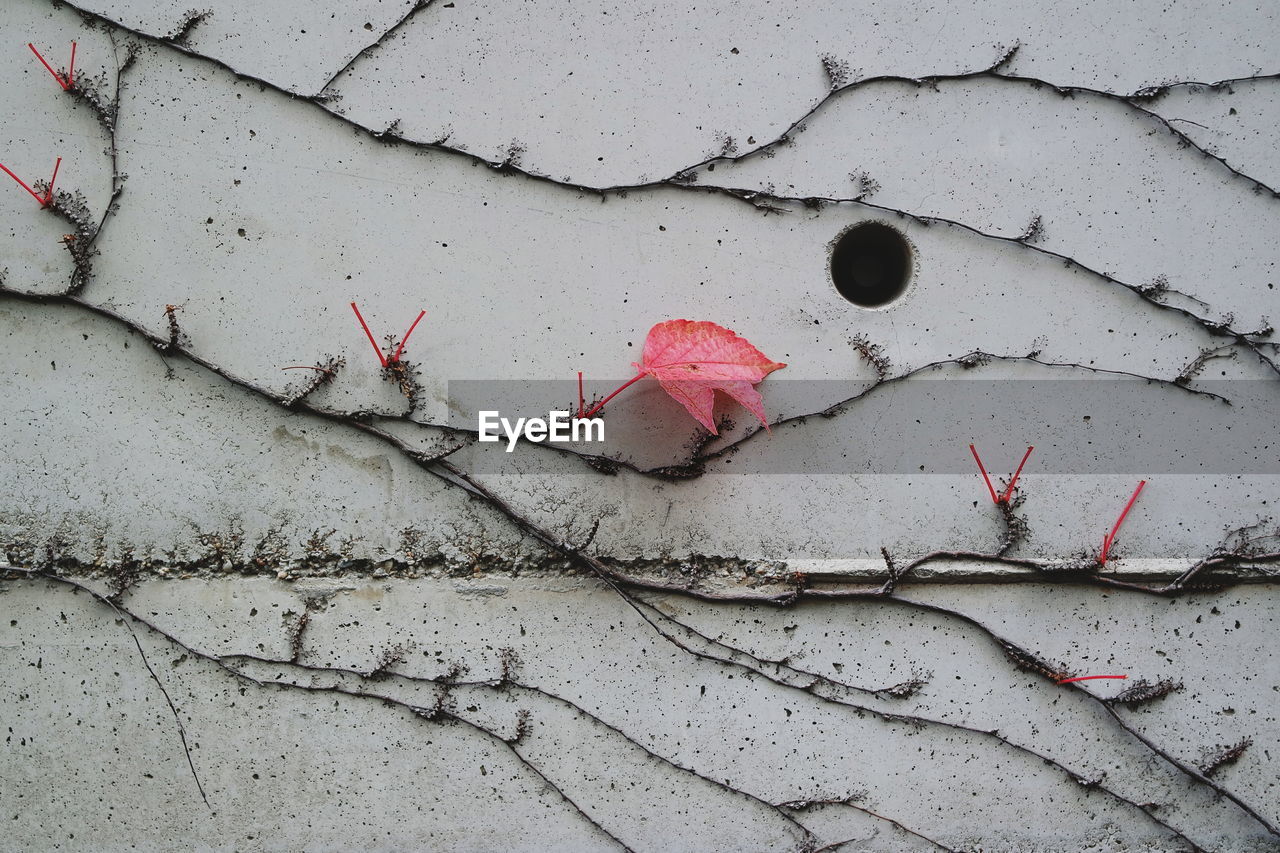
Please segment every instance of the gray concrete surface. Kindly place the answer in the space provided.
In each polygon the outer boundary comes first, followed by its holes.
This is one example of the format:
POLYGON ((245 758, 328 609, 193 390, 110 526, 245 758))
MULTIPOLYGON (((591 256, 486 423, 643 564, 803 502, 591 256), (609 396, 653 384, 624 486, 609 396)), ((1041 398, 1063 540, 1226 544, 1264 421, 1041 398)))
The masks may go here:
POLYGON ((1276 523, 1277 255, 1280 15, 1262 3, 818 3, 795 8, 754 0, 655 10, 635 3, 210 1, 194 19, 183 2, 8 0, 0 13, 0 162, 31 184, 62 158, 52 212, 0 175, 0 697, 8 730, 0 761, 0 848, 11 850, 595 850, 932 849, 983 851, 1275 850, 1277 811, 1276 523), (651 325, 676 316, 720 322, 787 366, 760 385, 773 432, 726 404, 714 440, 649 379, 610 404, 604 445, 502 448, 473 441, 477 408, 573 405, 578 370, 597 396, 629 377, 651 325), (898 228, 912 247, 912 276, 903 298, 877 311, 854 307, 831 286, 830 249, 847 227, 872 220, 898 228), (1163 583, 1210 557, 1199 583, 1166 597, 1087 586, 1101 542, 1140 478, 1146 482, 1105 569, 1110 578, 1163 583), (385 377, 347 303, 355 300, 378 338, 429 312, 406 349, 418 386, 411 402, 385 377), (1033 444, 1011 529, 971 464, 970 440, 998 482, 1033 444), (1060 385, 1055 405, 1016 417, 987 383, 1060 385), (891 569, 937 551, 960 554, 915 565, 888 600, 814 598, 876 588, 891 569), (1140 681, 1182 688, 1138 706, 1099 703, 1140 681), (924 383, 969 383, 963 405, 920 406, 924 383), (78 88, 65 94, 24 44, 64 69, 75 40, 78 88), (343 361, 329 381, 289 403, 314 373, 285 368, 343 361), (1130 678, 1056 687, 1057 676, 1107 672, 1130 678), (747 601, 798 590, 810 596, 784 607, 747 601), (1247 740, 1245 749, 1205 777, 1197 768, 1247 740))
MULTIPOLYGON (((460 37, 435 5, 418 13, 332 83, 342 101, 306 103, 167 45, 145 42, 124 81, 115 136, 125 195, 99 238, 88 297, 163 335, 168 304, 199 356, 280 394, 301 380, 280 368, 341 355, 349 366, 311 399, 327 408, 400 414, 404 401, 386 381, 346 303, 358 299, 378 334, 401 333, 420 308, 429 312, 408 353, 422 374, 413 421, 386 426, 427 450, 455 442, 433 425, 458 422, 448 383, 466 380, 563 380, 563 390, 545 405, 570 403, 578 369, 600 390, 628 372, 650 324, 675 315, 715 319, 790 365, 762 386, 770 417, 780 419, 830 407, 839 383, 770 391, 805 379, 871 383, 876 375, 851 342, 862 338, 882 348, 894 376, 977 350, 1057 364, 995 361, 975 370, 944 366, 931 378, 1074 379, 1097 367, 1172 381, 1207 348, 1227 347, 1200 378, 1275 380, 1259 357, 1204 327, 1228 319, 1238 331, 1256 330, 1275 309, 1274 198, 1177 139, 1139 108, 1085 92, 1066 98, 1045 87, 990 77, 936 84, 874 83, 837 94, 773 155, 694 169, 695 191, 672 184, 607 197, 486 167, 457 153, 374 140, 339 117, 419 141, 437 139, 412 120, 430 75, 405 53, 418 37, 460 37), (851 222, 895 221, 915 245, 915 274, 906 297, 885 311, 858 310, 835 293, 826 270, 829 241, 851 222), (1045 230, 1028 248, 853 203, 772 215, 697 186, 769 188, 786 195, 852 196, 851 172, 866 172, 879 186, 871 203, 954 220, 992 234, 1017 235, 1037 215, 1045 230), (1161 309, 1090 269, 1140 288, 1161 277, 1185 296, 1159 297, 1191 315, 1161 309), (390 81, 369 93, 354 83, 375 72, 390 81), (948 174, 976 178, 946 186, 948 174)), ((277 413, 281 434, 251 441, 239 433, 259 423, 217 378, 124 345, 111 323, 49 306, 5 304, 6 350, 20 355, 4 378, 5 428, 15 449, 2 462, 14 513, 32 513, 46 523, 6 525, 11 535, 40 539, 53 524, 83 560, 100 537, 125 547, 193 550, 200 531, 245 526, 251 542, 284 523, 293 541, 327 528, 371 560, 393 552, 404 528, 416 526, 439 549, 470 522, 443 504, 424 514, 418 502, 434 492, 371 451, 280 477, 329 441, 330 427, 277 413), (94 446, 119 434, 111 464, 85 467, 65 446, 94 446), (148 443, 109 424, 143 414, 148 443), (196 482, 165 488, 154 469, 186 470, 196 482), (350 502, 310 498, 331 488, 354 491, 350 502), (50 430, 43 412, 82 411, 50 430), (241 468, 246 452, 268 453, 271 463, 241 468), (142 513, 128 507, 146 493, 158 498, 142 513)), ((988 434, 960 434, 940 419, 926 449, 952 466, 919 478, 858 473, 819 418, 745 445, 740 453, 833 459, 816 501, 809 475, 749 487, 726 456, 698 480, 669 485, 623 471, 611 480, 537 447, 508 457, 489 446, 465 446, 458 460, 485 471, 517 507, 562 530, 586 529, 598 517, 601 552, 628 558, 702 554, 875 563, 880 549, 985 548, 997 519, 972 501, 983 496, 965 444, 978 439, 997 477, 1032 443, 1041 447, 1022 480, 1032 522, 1024 553, 1053 558, 1093 549, 1140 475, 1151 485, 1126 527, 1122 558, 1192 563, 1236 528, 1270 515, 1274 484, 1250 468, 1203 472, 1211 479, 1070 471, 1092 442, 1087 425, 1055 447, 1042 426, 1003 422, 995 411, 988 434)), ((59 185, 84 191, 98 212, 111 185, 111 163, 90 110, 61 93, 31 55, 15 52, 0 68, 11 114, 4 156, 20 175, 44 174, 54 153, 64 156, 59 185)), ((650 382, 615 403, 607 453, 653 466, 685 462, 699 428, 650 382)), ((66 279, 65 223, 35 210, 16 184, 3 194, 7 281, 23 291, 56 292, 66 279)), ((80 38, 80 74, 111 71, 130 36, 107 27, 88 32, 72 10, 26 0, 7 9, 7 27, 47 46, 80 38)), ((568 165, 544 162, 570 152, 583 166, 563 179, 595 187, 644 179, 615 164, 610 173, 564 137, 540 138, 533 122, 517 167, 558 180, 568 165)), ((1242 47, 1214 61, 1189 41, 1185 80, 1254 72, 1248 47, 1268 23, 1221 14, 1242 47)), ((272 20, 257 22, 293 59, 269 70, 261 56, 243 69, 287 90, 307 91, 295 62, 321 59, 272 20)), ((241 14, 230 3, 193 28, 188 50, 238 62, 250 36, 219 37, 241 14)), ((619 130, 613 151, 691 166, 707 152, 677 137, 653 148, 619 130)), ((901 439, 893 418, 870 399, 841 418, 875 443, 901 439)), ((1124 92, 1137 78, 1054 69, 1052 82, 1124 92)), ((601 66, 624 64, 639 34, 620 20, 601 66)), ((985 47, 935 67, 936 74, 987 68, 1001 53, 985 47)), ((162 9, 120 8, 124 23, 168 34, 162 9)), ((1171 416, 1194 421, 1204 401, 1166 385, 1171 416)), ((1002 71, 1031 73, 1052 56, 1025 45, 1002 71)), ((359 22, 357 35, 325 42, 336 72, 351 54, 350 38, 377 38, 359 22)), ((778 100, 795 120, 823 93, 778 100)), ((821 72, 821 45, 809 52, 799 82, 821 72)), ((740 416, 712 451, 753 427, 740 416)), ((1153 71, 1171 61, 1166 44, 1147 58, 1153 71)), ((789 25, 815 27, 823 16, 815 8, 789 25)), ((745 131, 760 145, 786 127, 745 131)), ((558 44, 552 15, 539 44, 558 44)), ((530 98, 523 75, 508 100, 530 98)))
MULTIPOLYGON (((1094 781, 1141 804, 1209 850, 1273 850, 1270 838, 1236 808, 1198 787, 1108 720, 1093 699, 1016 670, 983 632, 905 603, 836 603, 781 610, 653 598, 652 625, 605 587, 567 580, 377 581, 351 576, 322 581, 244 579, 152 581, 125 595, 118 605, 178 639, 170 641, 82 593, 45 581, 10 581, 2 589, 6 732, 0 767, 9 849, 613 849, 618 846, 574 811, 539 773, 633 849, 726 850, 801 849, 798 829, 765 803, 844 798, 959 850, 1177 850, 1185 847, 1144 813, 1080 782, 1094 781), (918 676, 928 681, 912 698, 849 693, 861 711, 770 680, 777 668, 701 660, 662 636, 692 642, 683 624, 754 654, 854 687, 880 689, 918 676), (310 693, 273 684, 328 685, 434 708, 440 691, 413 678, 439 679, 453 672, 464 685, 447 691, 448 707, 498 736, 359 696, 310 693), (139 656, 134 635, 176 705, 209 806, 200 799, 170 710, 139 656), (387 649, 404 652, 385 678, 363 678, 336 671, 374 672, 387 649), (529 711, 531 729, 511 753, 499 738, 513 735, 521 711, 529 711), (293 666, 293 627, 302 612, 310 613, 293 666), (929 718, 929 724, 885 720, 875 711, 929 718), (507 654, 519 686, 500 687, 507 654), (1074 776, 1018 748, 1027 747, 1064 765, 1074 776), (244 654, 286 661, 268 665, 235 659, 244 654), (237 679, 231 668, 250 674, 266 686, 237 679), (950 725, 1000 733, 1002 741, 950 725)), ((1277 819, 1276 612, 1274 589, 1257 586, 1172 601, 1042 585, 937 587, 904 596, 971 616, 1038 654, 1090 671, 1181 681, 1183 690, 1121 717, 1179 759, 1196 764, 1204 751, 1251 736, 1254 745, 1215 778, 1273 819, 1277 819)), ((930 849, 892 825, 844 804, 790 812, 821 844, 852 838, 851 850, 930 849)), ((1114 697, 1119 682, 1093 681, 1088 694, 1114 697)))

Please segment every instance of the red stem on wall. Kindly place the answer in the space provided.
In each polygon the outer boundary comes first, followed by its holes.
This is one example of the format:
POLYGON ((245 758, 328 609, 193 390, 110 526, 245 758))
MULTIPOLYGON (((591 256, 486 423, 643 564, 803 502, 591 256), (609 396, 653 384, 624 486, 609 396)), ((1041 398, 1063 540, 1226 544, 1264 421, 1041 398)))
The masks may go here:
POLYGON ((1008 503, 1012 496, 1017 481, 1026 463, 1034 448, 1033 446, 1029 446, 1012 478, 1002 494, 997 494, 994 487, 974 445, 970 443, 969 448, 979 468, 994 504, 1008 503))
POLYGON ((28 47, 60 85, 65 92, 71 88, 73 80, 76 44, 73 40, 72 45, 71 63, 65 80, 61 77, 37 50, 32 43, 28 43, 28 47))
POLYGON ((377 343, 368 325, 353 300, 350 304, 367 337, 374 349, 379 359, 381 365, 385 368, 390 364, 399 362, 401 355, 410 336, 427 312, 423 309, 409 328, 389 360, 377 343))
POLYGON ((1016 483, 1021 472, 1033 450, 1035 446, 1029 446, 1000 500, 1006 503, 1010 500, 1016 483))
POLYGON ((393 356, 390 361, 393 362, 398 362, 402 352, 410 336, 418 324, 427 312, 423 309, 410 327, 397 347, 393 356))
POLYGON ((56 178, 61 161, 60 156, 57 160, 47 194, 43 197, 35 191, 13 172, 2 164, 0 164, 0 170, 2 170, 12 178, 25 190, 40 203, 42 207, 47 207, 52 199, 53 188, 53 184, 56 178))
POLYGON ((1105 565, 1109 556, 1109 552, 1118 531, 1132 508, 1145 485, 1146 481, 1142 479, 1109 533, 1104 539, 1099 561, 1099 565, 1105 565))
POLYGON ((350 304, 368 339, 375 350, 381 365, 385 368, 388 362, 380 347, 378 345, 369 327, 360 312, 355 302, 351 302, 350 304))
POLYGON ((645 377, 646 373, 639 373, 607 396, 589 411, 581 416, 588 419, 598 412, 610 401, 628 387, 645 377))
POLYGON ((1001 503, 981 460, 974 444, 970 444, 969 447, 988 489, 991 498, 995 504, 1001 503))
POLYGON ((42 206, 47 206, 52 199, 54 186, 62 158, 58 157, 56 161, 55 166, 44 201, 42 202, 42 206))

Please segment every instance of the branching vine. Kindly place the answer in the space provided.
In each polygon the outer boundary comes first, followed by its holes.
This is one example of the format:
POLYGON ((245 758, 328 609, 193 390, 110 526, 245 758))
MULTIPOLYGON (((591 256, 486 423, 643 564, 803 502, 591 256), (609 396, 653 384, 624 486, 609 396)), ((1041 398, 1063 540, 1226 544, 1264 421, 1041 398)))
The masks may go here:
MULTIPOLYGON (((304 400, 294 404, 293 409, 345 424, 385 442, 419 462, 424 471, 484 501, 529 537, 593 573, 632 607, 660 635, 696 657, 744 667, 735 657, 750 654, 730 647, 731 657, 723 659, 693 648, 659 626, 659 621, 673 621, 637 598, 631 590, 674 593, 706 601, 755 603, 786 607, 801 600, 874 599, 903 604, 946 615, 969 624, 993 638, 1017 666, 1051 678, 1063 676, 1062 668, 1042 663, 1035 654, 995 634, 983 624, 960 612, 903 599, 893 594, 897 585, 919 567, 934 561, 969 561, 992 562, 1044 572, 1058 580, 1077 580, 1166 595, 1184 591, 1202 574, 1248 563, 1280 563, 1280 552, 1261 552, 1239 542, 1197 562, 1174 581, 1156 588, 1097 574, 1098 560, 1083 560, 1062 564, 982 552, 942 551, 925 554, 900 567, 889 558, 887 583, 873 589, 828 589, 812 587, 804 576, 795 576, 793 588, 780 593, 717 590, 621 574, 602 559, 586 554, 537 524, 477 480, 441 456, 423 459, 400 439, 360 419, 312 406, 304 400)), ((1101 705, 1124 730, 1185 775, 1230 800, 1279 839, 1280 832, 1260 813, 1202 772, 1177 759, 1130 726, 1109 703, 1082 692, 1101 705)), ((0 295, 30 302, 74 306, 114 321, 163 346, 168 339, 144 328, 109 308, 89 303, 76 293, 32 294, 5 288, 0 295)), ((255 394, 283 406, 287 400, 204 359, 186 347, 178 346, 170 351, 255 394)), ((813 675, 803 686, 779 677, 776 683, 808 692, 824 682, 820 676, 813 675)), ((961 728, 967 727, 901 715, 887 715, 868 707, 863 710, 891 719, 909 719, 961 728)), ((790 665, 776 662, 773 667, 801 673, 790 665)), ((770 679, 767 663, 756 671, 770 679)), ((1030 750, 998 737, 1016 749, 1030 750)), ((1107 791, 1099 780, 1090 785, 1107 791)))
MULTIPOLYGON (((490 160, 447 144, 447 140, 419 141, 386 131, 375 131, 335 111, 330 104, 334 96, 325 90, 362 55, 382 44, 431 2, 417 2, 396 25, 340 69, 316 96, 303 96, 271 81, 237 69, 220 60, 75 5, 71 0, 59 0, 85 19, 132 35, 218 67, 240 80, 250 81, 289 98, 309 102, 340 122, 378 141, 394 141, 424 150, 434 150, 462 157, 497 171, 603 198, 639 191, 669 188, 721 195, 744 202, 765 213, 784 213, 791 207, 806 208, 829 204, 850 204, 893 215, 927 226, 936 224, 957 228, 979 237, 1022 246, 1110 284, 1124 288, 1155 308, 1180 315, 1212 336, 1226 339, 1254 354, 1267 368, 1280 377, 1280 364, 1263 350, 1275 349, 1270 326, 1248 332, 1235 328, 1233 319, 1214 320, 1160 299, 1173 290, 1151 291, 1148 286, 1130 283, 1070 256, 1035 244, 1028 234, 1005 235, 983 230, 954 219, 915 212, 871 202, 865 189, 853 197, 789 197, 770 192, 696 183, 698 169, 721 161, 737 162, 756 156, 769 155, 777 146, 787 144, 804 123, 842 93, 877 83, 898 82, 935 87, 941 82, 986 79, 1051 90, 1064 97, 1083 95, 1117 102, 1164 127, 1181 145, 1199 151, 1260 191, 1280 198, 1280 191, 1261 183, 1195 143, 1164 118, 1142 106, 1142 102, 1184 84, 1173 80, 1126 96, 1082 86, 1058 86, 1047 81, 1002 72, 1018 51, 1018 45, 997 48, 1001 53, 990 66, 972 71, 912 78, 890 75, 859 78, 832 89, 777 137, 735 154, 722 152, 681 169, 668 178, 633 184, 592 186, 535 172, 512 161, 509 153, 501 160, 490 160)), ((1280 74, 1260 74, 1198 86, 1229 88, 1233 83, 1280 78, 1280 74)))

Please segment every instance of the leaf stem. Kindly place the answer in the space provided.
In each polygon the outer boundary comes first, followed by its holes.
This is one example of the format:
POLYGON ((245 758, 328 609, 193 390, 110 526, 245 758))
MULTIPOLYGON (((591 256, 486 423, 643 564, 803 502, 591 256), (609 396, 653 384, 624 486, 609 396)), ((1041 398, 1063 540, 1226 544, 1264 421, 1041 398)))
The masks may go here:
POLYGON ((610 401, 624 390, 645 377, 646 373, 638 373, 637 375, 626 382, 607 396, 598 404, 589 411, 581 416, 588 419, 598 412, 610 401))
POLYGON ((1002 502, 1008 503, 1012 496, 1015 485, 1021 472, 1033 450, 1035 446, 1029 446, 1017 469, 1014 474, 1000 500, 1002 502))
POLYGON ((993 486, 986 470, 973 443, 968 446, 972 453, 988 489, 994 504, 999 504, 1000 500, 993 486))
POLYGON ((390 361, 393 363, 399 361, 402 352, 410 336, 420 321, 428 313, 424 310, 421 310, 419 315, 411 325, 395 351, 390 361))
MULTIPOLYGON (((32 43, 27 43, 30 49, 49 72, 55 79, 64 91, 68 89, 70 84, 61 77, 37 50, 32 43)), ((74 50, 74 41, 73 43, 73 52, 74 50)))
POLYGON ((42 202, 42 206, 48 206, 53 197, 54 184, 59 170, 62 158, 58 157, 56 161, 52 176, 44 199, 42 202))
POLYGON ((1099 560, 1099 565, 1106 565, 1110 549, 1117 533, 1147 482, 1145 480, 1141 480, 1114 525, 1111 531, 1105 538, 1099 560))
POLYGON ((381 349, 378 345, 372 333, 360 312, 354 300, 350 304, 376 353, 383 368, 385 368, 388 363, 386 358, 381 349))
POLYGON ((11 177, 25 190, 43 206, 47 205, 46 199, 37 193, 13 172, 2 164, 0 164, 0 170, 2 170, 11 177))

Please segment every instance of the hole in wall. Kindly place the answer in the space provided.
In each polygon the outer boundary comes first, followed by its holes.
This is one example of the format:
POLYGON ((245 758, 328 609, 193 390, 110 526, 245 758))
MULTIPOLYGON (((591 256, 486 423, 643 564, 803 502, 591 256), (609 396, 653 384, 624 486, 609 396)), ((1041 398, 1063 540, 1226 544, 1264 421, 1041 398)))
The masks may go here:
POLYGON ((905 236, 895 228, 879 222, 864 222, 849 228, 837 238, 831 253, 830 270, 832 280, 838 292, 848 301, 861 307, 874 308, 886 306, 901 297, 906 291, 912 272, 912 248, 905 236))

